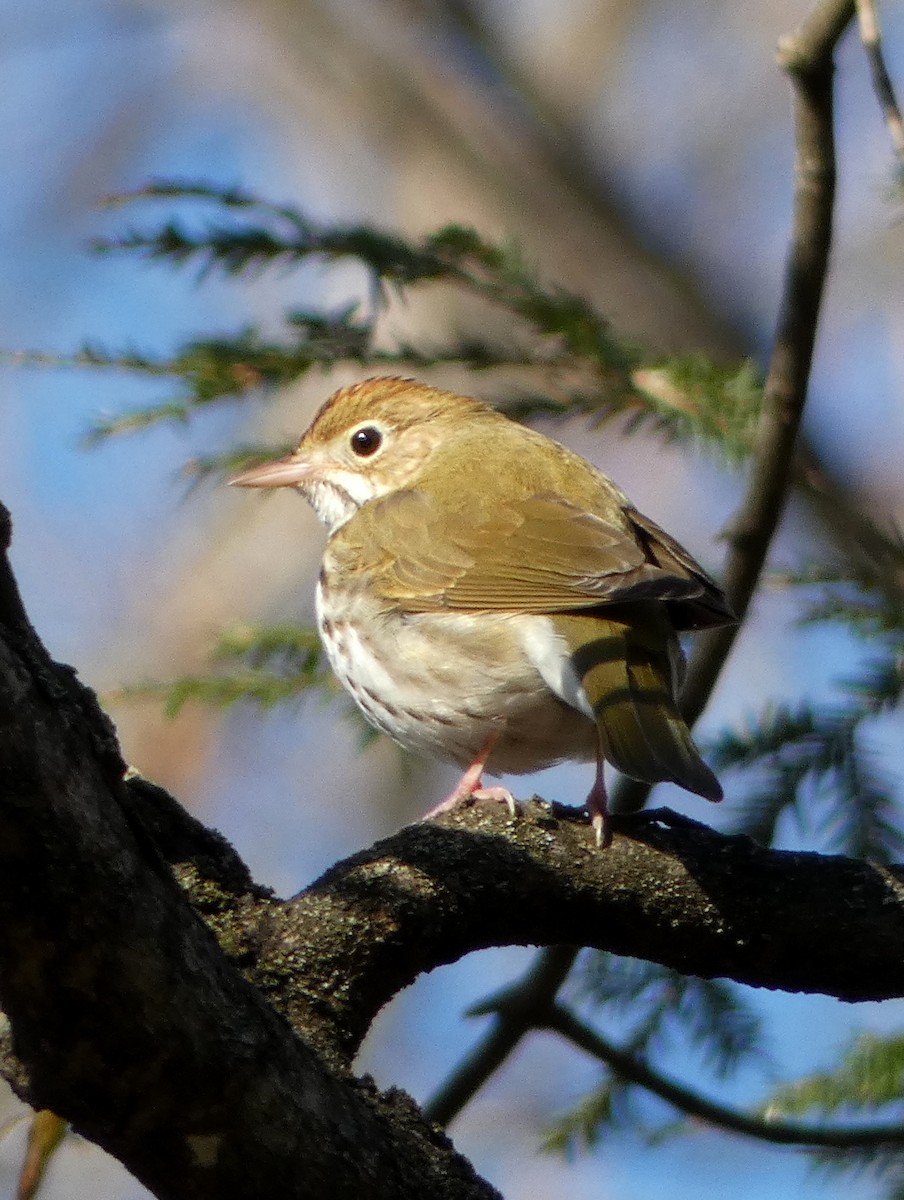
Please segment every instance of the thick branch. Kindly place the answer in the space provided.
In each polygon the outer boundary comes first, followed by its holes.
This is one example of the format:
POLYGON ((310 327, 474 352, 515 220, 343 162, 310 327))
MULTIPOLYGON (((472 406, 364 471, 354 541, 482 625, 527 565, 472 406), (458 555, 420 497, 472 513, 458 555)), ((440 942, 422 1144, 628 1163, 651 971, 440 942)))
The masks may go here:
POLYGON ((904 930, 904 868, 882 868, 846 858, 765 850, 746 837, 729 838, 667 813, 618 820, 612 848, 597 852, 585 818, 572 810, 531 803, 525 815, 513 821, 504 810, 486 806, 406 829, 335 867, 282 910, 270 928, 273 949, 290 943, 303 993, 288 999, 293 1018, 315 1011, 345 1039, 344 1053, 353 1053, 378 1009, 420 973, 488 946, 570 943, 650 959, 686 973, 796 992, 820 992, 851 1001, 904 996, 904 963, 899 952, 904 930), (332 982, 341 963, 345 983, 340 993, 332 982))
MULTIPOLYGON (((349 1061, 377 1011, 419 974, 490 945, 569 943, 647 958, 693 975, 728 977, 750 985, 829 994, 850 1001, 904 996, 904 964, 898 951, 904 928, 904 867, 885 868, 842 857, 764 849, 745 837, 726 837, 666 810, 616 819, 613 846, 598 852, 583 812, 533 801, 516 820, 502 807, 482 805, 407 828, 340 863, 288 902, 246 888, 239 870, 226 871, 208 844, 213 837, 159 790, 143 784, 131 807, 174 865, 195 907, 210 922, 227 951, 277 1008, 326 1055, 349 1061)), ((567 952, 557 950, 547 972, 527 983, 552 1002, 567 952)))

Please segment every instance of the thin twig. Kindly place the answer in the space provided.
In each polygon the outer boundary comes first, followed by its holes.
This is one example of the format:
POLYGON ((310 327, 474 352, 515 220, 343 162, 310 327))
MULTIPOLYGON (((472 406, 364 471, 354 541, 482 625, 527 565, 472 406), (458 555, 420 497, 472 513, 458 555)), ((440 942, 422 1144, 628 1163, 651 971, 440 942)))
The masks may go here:
POLYGON ((749 1115, 713 1102, 652 1069, 638 1057, 614 1045, 562 1006, 554 1003, 539 1028, 557 1032, 588 1054, 604 1063, 619 1077, 658 1096, 686 1115, 698 1118, 725 1130, 775 1144, 827 1147, 839 1149, 862 1149, 904 1144, 904 1131, 900 1124, 876 1126, 821 1128, 749 1115))
MULTIPOLYGON (((558 946, 540 951, 526 975, 500 998, 493 1002, 496 1017, 490 1029, 465 1058, 461 1061, 424 1106, 423 1111, 427 1119, 444 1126, 454 1118, 513 1051, 525 1035, 537 1027, 538 1014, 547 1010, 571 969, 578 952, 574 947, 558 946)), ((471 1009, 472 1016, 489 1009, 487 1004, 480 1004, 471 1009)))
POLYGON ((861 38, 871 70, 874 88, 888 127, 895 153, 898 158, 904 160, 904 121, 895 94, 893 85, 884 60, 878 16, 874 0, 856 0, 857 15, 861 38))

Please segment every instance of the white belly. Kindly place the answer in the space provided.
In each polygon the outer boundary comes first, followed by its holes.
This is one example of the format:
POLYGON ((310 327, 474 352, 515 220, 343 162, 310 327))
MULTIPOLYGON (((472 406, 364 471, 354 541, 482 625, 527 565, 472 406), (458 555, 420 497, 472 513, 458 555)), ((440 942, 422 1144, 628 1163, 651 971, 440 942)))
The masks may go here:
POLYGON ((526 773, 565 759, 587 759, 595 757, 597 737, 588 702, 547 616, 497 613, 374 614, 363 599, 341 620, 325 617, 322 584, 317 591, 318 626, 333 670, 371 723, 411 751, 468 765, 493 733, 499 737, 487 766, 490 773, 526 773), (365 639, 362 627, 374 631, 365 639))

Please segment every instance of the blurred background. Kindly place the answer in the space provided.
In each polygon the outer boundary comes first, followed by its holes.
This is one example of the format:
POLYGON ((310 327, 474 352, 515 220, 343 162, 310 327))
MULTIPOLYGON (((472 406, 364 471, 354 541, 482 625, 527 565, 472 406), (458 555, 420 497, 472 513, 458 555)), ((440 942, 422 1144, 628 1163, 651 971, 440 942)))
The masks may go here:
MULTIPOLYGON (((87 253, 88 241, 141 223, 140 214, 100 209, 99 199, 158 178, 200 179, 244 188, 325 221, 366 221, 417 236, 452 220, 517 244, 546 278, 588 295, 621 333, 662 351, 704 350, 723 360, 767 354, 787 240, 793 174, 789 90, 774 64, 775 41, 805 14, 804 3, 640 0, 62 0, 35 6, 0 0, 0 349, 67 353, 85 346, 163 354, 184 340, 252 326, 276 332, 284 307, 340 306, 367 294, 363 272, 313 267, 230 282, 87 253)), ((186 460, 237 439, 294 438, 328 391, 359 376, 308 380, 257 412, 223 405, 187 426, 163 426, 86 450, 83 436, 97 417, 166 398, 172 389, 116 373, 24 368, 0 373, 0 497, 14 515, 13 562, 31 618, 51 651, 105 695, 126 683, 200 670, 219 630, 242 620, 308 620, 323 532, 299 499, 187 487, 186 460)), ((289 710, 211 713, 191 705, 169 722, 155 703, 110 703, 128 759, 232 840, 259 880, 291 895, 336 859, 413 819, 447 790, 451 777, 379 741, 365 750, 342 702, 311 698, 289 710)), ((902 517, 904 279, 899 213, 889 198, 892 154, 859 45, 849 36, 838 55, 840 198, 832 273, 821 328, 806 430, 834 471, 872 510, 902 517)), ((451 1132, 458 1146, 511 1200, 752 1197, 874 1196, 874 1179, 816 1175, 804 1157, 701 1127, 652 1149, 627 1129, 570 1162, 538 1152, 544 1129, 598 1078, 595 1065, 551 1038, 533 1038, 458 1119, 451 1132)), ((425 1100, 480 1033, 461 1012, 525 967, 530 950, 484 953, 421 980, 383 1013, 362 1055, 362 1067, 425 1100)), ((716 573, 723 553, 718 538, 740 494, 741 478, 720 464, 656 440, 573 422, 555 433, 590 457, 716 573)), ((851 666, 853 649, 838 632, 794 629, 794 597, 776 587, 763 592, 702 727, 712 732, 774 700, 824 693, 851 666)), ((749 994, 768 1031, 768 1055, 720 1087, 725 1102, 753 1105, 773 1082, 822 1067, 855 1028, 893 1029, 901 1019, 900 1004, 845 1006, 826 999, 749 994)), ((42 1196, 131 1200, 146 1193, 101 1152, 73 1137, 54 1160, 42 1196)), ((475 321, 465 305, 446 298, 392 307, 391 334, 417 337, 475 321)), ((0 1100, 0 1196, 13 1195, 26 1127, 14 1098, 0 1100)), ((579 804, 589 787, 588 767, 564 767, 515 788, 579 804)), ((791 507, 772 565, 786 567, 816 554, 805 515, 791 507)), ((882 12, 891 76, 904 80, 904 11, 882 12)), ((719 813, 666 787, 655 798, 707 821, 731 822, 731 794, 719 813)), ((782 844, 831 850, 831 844, 788 820, 782 844)), ((692 1054, 658 1066, 706 1089, 692 1054)), ((876 736, 898 745, 902 728, 896 716, 876 736)), ((447 370, 429 381, 461 385, 447 370)))

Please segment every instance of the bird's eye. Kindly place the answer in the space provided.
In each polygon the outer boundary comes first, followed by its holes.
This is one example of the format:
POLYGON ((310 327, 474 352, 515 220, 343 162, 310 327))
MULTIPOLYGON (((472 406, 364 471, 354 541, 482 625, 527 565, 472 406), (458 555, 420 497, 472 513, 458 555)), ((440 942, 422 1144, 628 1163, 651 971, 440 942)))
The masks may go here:
POLYGON ((379 429, 372 426, 365 426, 354 431, 351 435, 350 442, 353 452, 360 457, 369 457, 378 451, 382 443, 383 436, 379 429))

